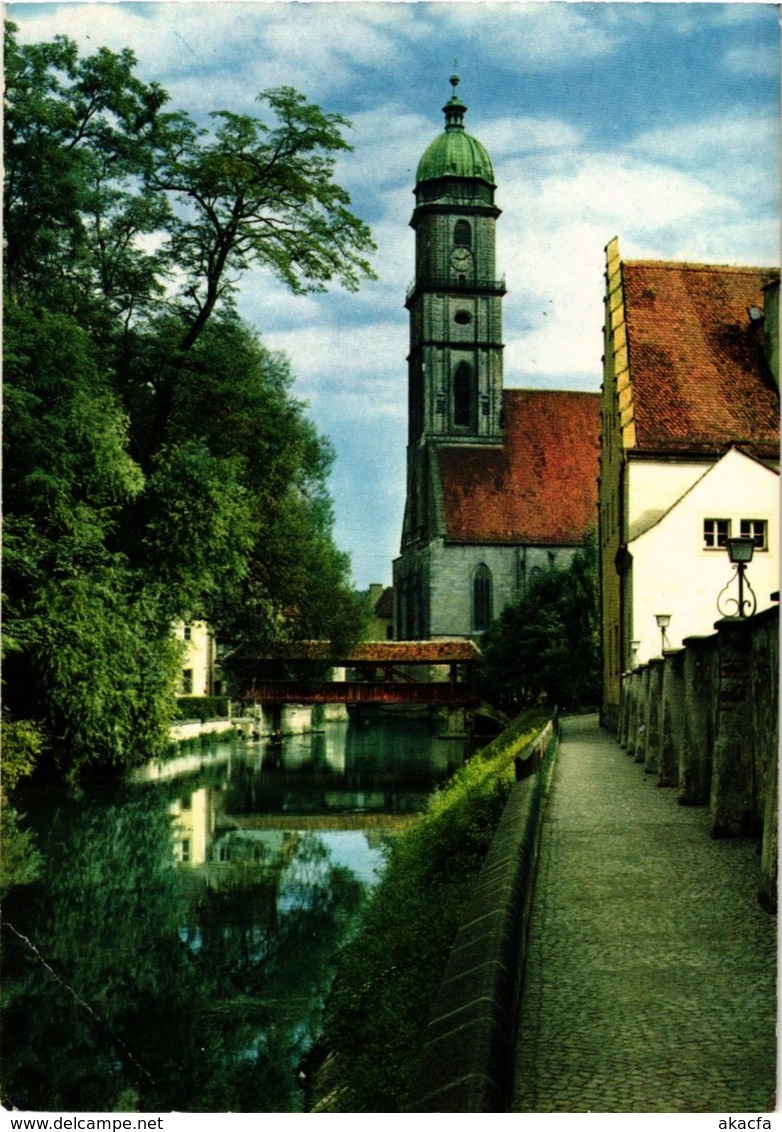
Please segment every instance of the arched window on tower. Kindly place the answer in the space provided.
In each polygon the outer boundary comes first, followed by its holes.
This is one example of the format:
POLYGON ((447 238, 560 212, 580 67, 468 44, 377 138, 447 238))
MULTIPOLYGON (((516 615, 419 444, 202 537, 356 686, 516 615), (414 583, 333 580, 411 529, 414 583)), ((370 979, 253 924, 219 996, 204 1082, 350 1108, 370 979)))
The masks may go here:
POLYGON ((474 631, 483 631, 489 628, 493 618, 493 587, 491 570, 482 562, 476 569, 473 576, 472 625, 474 631))
POLYGON ((454 373, 453 400, 453 417, 454 425, 458 427, 468 427, 472 424, 473 382, 473 370, 468 362, 460 362, 454 373))
POLYGON ((457 247, 464 247, 470 249, 472 246, 472 232, 470 224, 465 220, 458 220, 455 225, 454 232, 454 245, 457 247))

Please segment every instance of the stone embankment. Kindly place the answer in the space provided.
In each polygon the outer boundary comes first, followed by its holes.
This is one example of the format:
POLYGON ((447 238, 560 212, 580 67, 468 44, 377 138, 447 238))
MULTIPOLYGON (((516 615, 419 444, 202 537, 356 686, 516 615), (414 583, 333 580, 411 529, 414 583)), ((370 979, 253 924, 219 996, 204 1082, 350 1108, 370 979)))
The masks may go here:
POLYGON ((348 718, 345 704, 314 705, 308 704, 280 705, 276 711, 272 708, 255 707, 246 709, 242 714, 232 714, 226 718, 202 720, 198 719, 182 720, 172 726, 169 733, 172 743, 183 744, 220 738, 256 739, 282 735, 301 734, 321 730, 326 722, 345 722, 348 718))
POLYGON ((427 1039, 411 1089, 410 1112, 507 1112, 512 1072, 511 1053, 519 1002, 542 818, 556 751, 556 724, 550 723, 516 758, 517 778, 483 866, 457 937, 430 1017, 427 1039))
POLYGON ((201 739, 218 738, 230 738, 236 731, 234 722, 228 719, 219 719, 215 720, 187 720, 176 723, 170 729, 169 736, 172 742, 178 744, 190 742, 201 739))

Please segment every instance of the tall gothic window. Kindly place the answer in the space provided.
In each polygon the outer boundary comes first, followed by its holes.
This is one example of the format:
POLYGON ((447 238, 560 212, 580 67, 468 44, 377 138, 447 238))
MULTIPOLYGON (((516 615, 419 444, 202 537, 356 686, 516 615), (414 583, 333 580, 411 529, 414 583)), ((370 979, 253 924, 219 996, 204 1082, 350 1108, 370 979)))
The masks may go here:
POLYGON ((453 410, 454 414, 454 425, 458 427, 470 427, 472 420, 472 392, 473 378, 472 367, 466 362, 462 362, 457 366, 454 376, 453 410))
POLYGON ((488 629, 492 620, 492 579, 491 570, 482 562, 476 569, 473 576, 473 603, 472 616, 473 628, 476 632, 488 629))
POLYGON ((465 220, 458 220, 455 225, 454 234, 454 242, 455 246, 460 247, 472 248, 472 234, 470 224, 465 220))

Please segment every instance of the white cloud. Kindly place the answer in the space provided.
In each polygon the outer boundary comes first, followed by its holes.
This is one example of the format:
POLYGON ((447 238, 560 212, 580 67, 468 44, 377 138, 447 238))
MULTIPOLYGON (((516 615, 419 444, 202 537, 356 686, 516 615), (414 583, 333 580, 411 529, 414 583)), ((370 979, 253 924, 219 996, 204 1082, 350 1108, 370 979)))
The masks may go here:
POLYGON ((780 65, 779 52, 771 45, 742 46, 733 48, 724 53, 723 61, 728 70, 735 74, 743 75, 749 78, 774 78, 779 75, 780 65))
POLYGON ((551 151, 560 152, 583 144, 583 131, 560 119, 552 118, 539 118, 523 115, 493 119, 481 125, 480 140, 487 148, 494 161, 499 160, 506 156, 511 158, 537 151, 551 151))
POLYGON ((630 142, 629 148, 633 153, 688 169, 697 169, 699 178, 736 198, 750 200, 755 209, 760 204, 778 206, 780 141, 778 117, 770 113, 759 114, 737 107, 730 114, 672 125, 642 133, 630 142))
POLYGON ((345 169, 345 178, 354 187, 371 188, 374 194, 392 188, 402 199, 407 186, 411 207, 415 173, 418 162, 428 141, 440 132, 441 122, 435 118, 427 119, 410 111, 405 105, 393 98, 371 109, 350 115, 351 128, 345 136, 353 148, 353 153, 340 159, 338 173, 345 169))
POLYGON ((438 13, 443 23, 476 41, 484 49, 490 44, 491 56, 499 63, 509 63, 522 71, 545 68, 560 70, 573 66, 576 61, 604 56, 616 46, 619 40, 618 33, 602 26, 603 21, 595 19, 593 7, 576 3, 450 3, 440 5, 438 13))
POLYGON ((314 405, 320 397, 329 401, 329 415, 356 418, 376 417, 406 419, 406 365, 407 341, 404 325, 390 321, 379 321, 374 324, 356 328, 325 324, 303 327, 290 332, 272 331, 264 335, 264 340, 271 348, 284 350, 292 360, 297 382, 297 393, 314 405))
MULTIPOLYGON (((139 73, 148 80, 155 79, 168 90, 175 102, 186 106, 193 114, 202 114, 218 105, 247 112, 259 90, 290 84, 316 100, 331 96, 356 82, 356 67, 387 70, 389 57, 404 65, 406 46, 425 33, 402 4, 255 2, 211 2, 115 3, 65 4, 35 12, 26 4, 20 38, 25 42, 49 39, 56 34, 65 34, 76 40, 85 51, 104 45, 114 50, 129 46, 140 59, 139 73)), ((14 5, 9 5, 9 17, 13 18, 14 5)))

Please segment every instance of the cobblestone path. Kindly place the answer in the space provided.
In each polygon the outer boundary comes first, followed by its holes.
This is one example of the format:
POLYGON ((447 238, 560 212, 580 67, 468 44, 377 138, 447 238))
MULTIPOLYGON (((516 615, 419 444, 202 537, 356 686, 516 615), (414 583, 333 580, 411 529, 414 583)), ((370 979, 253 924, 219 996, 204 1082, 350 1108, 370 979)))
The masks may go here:
POLYGON ((663 789, 589 716, 566 719, 542 835, 541 854, 532 921, 528 970, 516 1057, 514 1112, 761 1112, 773 1106, 775 1082, 776 919, 756 903, 759 869, 754 842, 710 839, 707 807, 679 807, 673 789, 663 789))

